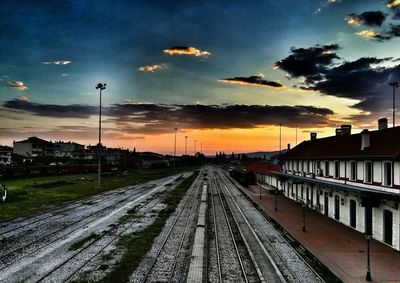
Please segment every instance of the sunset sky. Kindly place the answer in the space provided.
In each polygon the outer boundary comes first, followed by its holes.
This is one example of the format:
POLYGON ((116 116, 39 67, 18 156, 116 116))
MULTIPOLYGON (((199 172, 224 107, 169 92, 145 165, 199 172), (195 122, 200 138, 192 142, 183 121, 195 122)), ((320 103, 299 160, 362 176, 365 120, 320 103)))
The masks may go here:
MULTIPOLYGON (((279 149, 279 124, 282 123, 282 147, 289 143, 295 146, 297 126, 298 142, 309 138, 309 133, 315 131, 320 138, 334 134, 334 129, 342 124, 352 124, 354 134, 365 128, 376 129, 378 118, 387 117, 392 125, 392 90, 389 83, 400 78, 400 0, 382 1, 377 0, 239 1, 205 1, 61 0, 57 1, 27 0, 7 0, 0 3, 0 144, 12 146, 12 141, 34 136, 52 140, 74 141, 88 145, 97 143, 99 94, 95 87, 98 82, 108 83, 103 95, 103 144, 107 146, 168 153, 173 151, 174 127, 178 128, 177 153, 184 153, 185 136, 188 136, 188 151, 192 154, 197 139, 197 151, 203 144, 203 153, 212 154, 218 151, 233 152, 267 151, 279 149)), ((400 126, 400 114, 396 118, 400 126)))

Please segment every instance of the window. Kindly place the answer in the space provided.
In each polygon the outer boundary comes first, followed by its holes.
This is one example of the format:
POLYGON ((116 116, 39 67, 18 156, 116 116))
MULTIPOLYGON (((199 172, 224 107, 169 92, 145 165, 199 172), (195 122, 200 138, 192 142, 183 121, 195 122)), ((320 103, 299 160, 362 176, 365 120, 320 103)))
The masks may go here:
POLYGON ((339 161, 335 161, 334 163, 335 167, 335 175, 334 173, 335 178, 339 178, 340 176, 340 165, 339 161))
POLYGON ((301 172, 305 171, 303 169, 303 161, 300 161, 300 172, 301 172))
POLYGON ((387 186, 391 186, 392 184, 392 163, 390 162, 384 162, 383 165, 383 185, 387 186))
POLYGON ((329 161, 325 161, 325 176, 329 176, 329 161))
POLYGON ((357 165, 356 161, 351 161, 350 164, 350 180, 351 180, 355 181, 357 178, 357 165))
POLYGON ((372 183, 372 162, 368 161, 365 164, 365 176, 364 181, 367 183, 372 183))
POLYGON ((310 167, 310 161, 307 161, 307 173, 310 173, 311 172, 310 167))

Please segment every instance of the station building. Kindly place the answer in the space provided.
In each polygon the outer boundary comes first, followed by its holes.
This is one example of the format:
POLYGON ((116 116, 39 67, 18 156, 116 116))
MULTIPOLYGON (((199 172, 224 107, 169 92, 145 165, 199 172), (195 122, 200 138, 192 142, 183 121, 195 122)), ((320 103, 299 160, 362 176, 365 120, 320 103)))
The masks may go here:
POLYGON ((379 119, 379 129, 374 131, 365 130, 357 134, 351 134, 351 125, 344 125, 336 131, 336 136, 317 139, 316 133, 311 133, 311 140, 304 141, 283 155, 284 164, 281 172, 271 171, 260 173, 255 172, 257 182, 274 187, 287 197, 323 214, 337 221, 390 246, 396 250, 400 250, 400 214, 399 210, 400 194, 400 127, 387 128, 387 118, 379 119))

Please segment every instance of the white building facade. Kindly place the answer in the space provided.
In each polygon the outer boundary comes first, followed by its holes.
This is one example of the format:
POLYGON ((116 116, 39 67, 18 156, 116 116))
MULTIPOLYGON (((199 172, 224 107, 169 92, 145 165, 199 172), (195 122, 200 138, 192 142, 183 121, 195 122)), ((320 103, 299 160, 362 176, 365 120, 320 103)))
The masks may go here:
POLYGON ((390 246, 396 250, 400 250, 400 212, 399 208, 400 196, 400 127, 390 128, 383 127, 379 130, 370 132, 366 130, 359 134, 351 135, 349 131, 344 133, 337 132, 337 136, 319 139, 312 133, 311 140, 303 142, 288 152, 284 156, 285 161, 282 172, 271 172, 267 175, 256 174, 257 181, 277 188, 287 197, 298 202, 362 233, 372 234, 373 238, 390 246))

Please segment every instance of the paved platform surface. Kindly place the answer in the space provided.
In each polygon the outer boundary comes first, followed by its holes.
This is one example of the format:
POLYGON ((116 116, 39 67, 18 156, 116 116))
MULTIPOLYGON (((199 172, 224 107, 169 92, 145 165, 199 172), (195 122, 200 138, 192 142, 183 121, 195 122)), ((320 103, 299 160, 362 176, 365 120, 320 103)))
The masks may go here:
MULTIPOLYGON (((278 211, 275 211, 275 199, 274 195, 264 191, 260 200, 259 187, 255 186, 246 189, 247 194, 256 202, 274 219, 295 238, 334 273, 345 282, 365 282, 367 258, 367 243, 363 234, 352 229, 311 209, 307 209, 306 214, 306 232, 301 231, 303 227, 302 216, 302 208, 300 204, 289 199, 282 195, 278 195, 278 211)), ((400 282, 400 253, 389 247, 377 241, 371 240, 371 273, 373 282, 400 282)))

